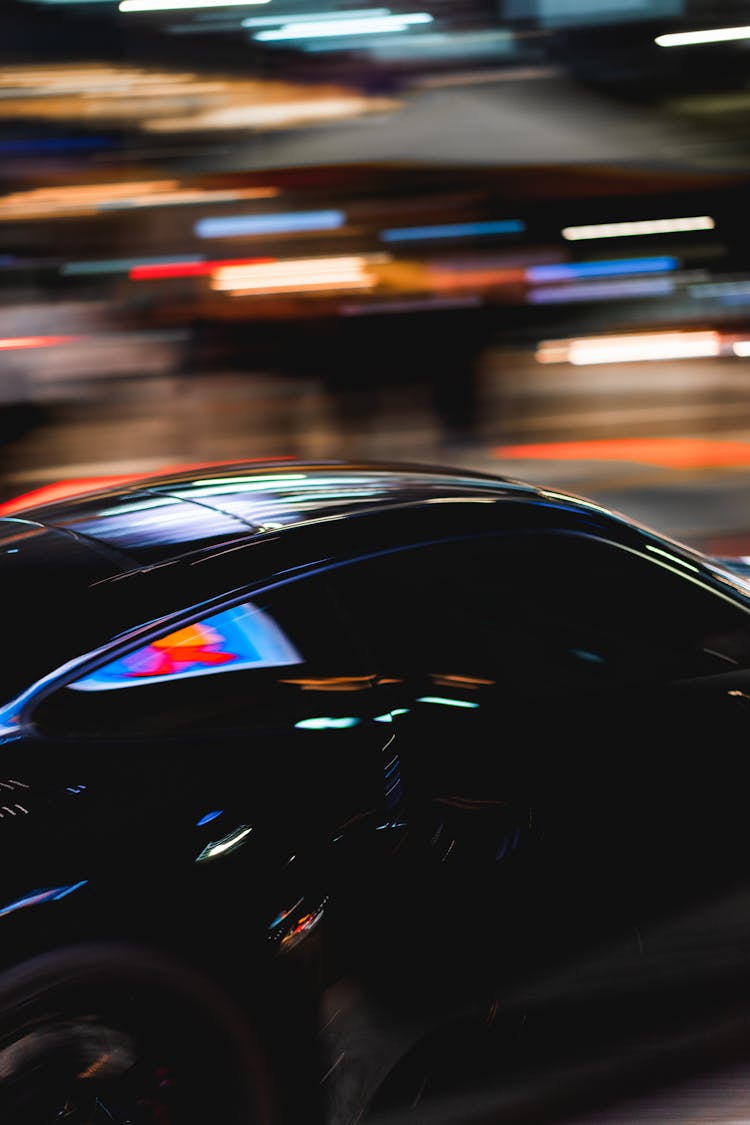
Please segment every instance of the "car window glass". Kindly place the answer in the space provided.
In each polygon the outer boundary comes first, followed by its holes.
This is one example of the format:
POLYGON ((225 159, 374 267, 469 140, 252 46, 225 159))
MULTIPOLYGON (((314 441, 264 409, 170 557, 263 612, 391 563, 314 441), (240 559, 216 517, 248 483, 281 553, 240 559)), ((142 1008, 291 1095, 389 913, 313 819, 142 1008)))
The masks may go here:
POLYGON ((83 691, 117 690, 149 683, 158 683, 243 669, 302 664, 302 656, 269 613, 248 601, 177 629, 104 665, 70 685, 72 690, 83 691))
POLYGON ((77 678, 42 701, 33 714, 34 725, 43 733, 71 737, 90 736, 123 737, 208 732, 276 721, 280 716, 293 723, 297 709, 301 719, 310 715, 309 695, 303 689, 315 684, 333 687, 366 674, 362 660, 344 625, 335 622, 335 608, 326 601, 324 590, 303 589, 303 583, 296 582, 183 625, 126 652, 77 678))
POLYGON ((559 533, 486 536, 426 545, 373 558, 330 572, 328 580, 333 592, 370 645, 379 668, 391 672, 464 672, 495 677, 501 672, 517 682, 546 671, 550 688, 564 691, 572 687, 704 675, 750 665, 750 615, 709 588, 689 567, 588 536, 559 533))

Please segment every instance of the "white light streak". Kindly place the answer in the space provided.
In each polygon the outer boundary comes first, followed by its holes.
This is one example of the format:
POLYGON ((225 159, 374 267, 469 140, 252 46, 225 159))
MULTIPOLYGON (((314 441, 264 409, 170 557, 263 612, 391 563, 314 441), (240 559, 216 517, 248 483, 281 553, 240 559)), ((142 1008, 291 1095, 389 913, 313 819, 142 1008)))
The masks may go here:
POLYGON ((562 230, 562 235, 566 240, 573 241, 592 239, 674 233, 715 229, 715 220, 710 216, 704 215, 690 217, 665 219, 630 221, 567 227, 562 230))
POLYGON ((252 831, 252 827, 248 826, 242 826, 222 839, 211 843, 206 846, 197 858, 198 861, 217 857, 233 850, 237 847, 249 836, 252 831))
POLYGON ((377 17, 336 20, 332 19, 313 22, 286 24, 278 29, 257 32, 254 38, 258 41, 274 41, 333 37, 405 31, 411 25, 431 23, 434 17, 427 13, 409 13, 401 15, 393 15, 377 17))
POLYGON ((446 697, 432 696, 424 696, 422 697, 417 697, 416 702, 429 703, 460 708, 475 709, 480 706, 478 703, 469 701, 446 697))
POLYGON ((362 256, 344 256, 340 257, 304 259, 249 265, 225 267, 217 270, 211 283, 213 290, 230 291, 236 295, 248 295, 269 292, 290 292, 310 290, 372 288, 378 281, 367 269, 368 260, 362 256))
POLYGON ((735 27, 694 31, 688 32, 664 34, 656 37, 654 41, 658 46, 667 47, 694 45, 741 40, 750 38, 750 26, 735 27))
POLYGON ((673 359, 718 356, 721 352, 721 335, 714 331, 674 331, 666 332, 617 336, 607 336, 543 342, 536 351, 536 360, 541 363, 567 362, 577 366, 650 360, 655 361, 673 359))

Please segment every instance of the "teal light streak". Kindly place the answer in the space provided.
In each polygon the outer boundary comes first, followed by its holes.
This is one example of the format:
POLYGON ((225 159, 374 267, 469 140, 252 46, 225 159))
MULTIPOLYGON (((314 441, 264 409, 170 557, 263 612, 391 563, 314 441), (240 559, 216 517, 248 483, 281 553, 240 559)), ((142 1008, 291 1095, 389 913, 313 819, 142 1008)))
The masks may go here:
POLYGON ((416 702, 429 703, 468 709, 475 709, 479 707, 479 703, 455 699, 446 697, 430 696, 418 697, 416 702))

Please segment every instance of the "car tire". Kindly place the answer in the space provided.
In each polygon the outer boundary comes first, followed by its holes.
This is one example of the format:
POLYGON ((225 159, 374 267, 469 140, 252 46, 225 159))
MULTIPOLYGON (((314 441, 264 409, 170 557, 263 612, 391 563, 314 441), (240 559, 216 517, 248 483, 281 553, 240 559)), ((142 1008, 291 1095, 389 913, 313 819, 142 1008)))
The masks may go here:
POLYGON ((230 1125, 278 1125, 281 1119, 272 1071, 265 1051, 241 1009, 205 976, 158 953, 120 945, 81 945, 43 954, 0 973, 0 1119, 4 1125, 204 1125, 207 1121, 230 1125))

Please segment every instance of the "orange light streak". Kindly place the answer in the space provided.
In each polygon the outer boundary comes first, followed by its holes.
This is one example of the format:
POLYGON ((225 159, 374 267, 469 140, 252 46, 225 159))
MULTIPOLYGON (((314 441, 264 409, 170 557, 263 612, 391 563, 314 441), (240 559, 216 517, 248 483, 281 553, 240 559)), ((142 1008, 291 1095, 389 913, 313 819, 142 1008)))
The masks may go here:
POLYGON ((611 461, 644 463, 672 469, 695 469, 750 466, 750 442, 731 440, 725 441, 694 438, 625 438, 616 439, 500 446, 493 448, 492 455, 499 459, 555 460, 568 461, 611 461))
POLYGON ((80 338, 76 336, 61 335, 57 336, 35 336, 8 338, 0 338, 0 350, 16 350, 49 347, 71 342, 80 338))

